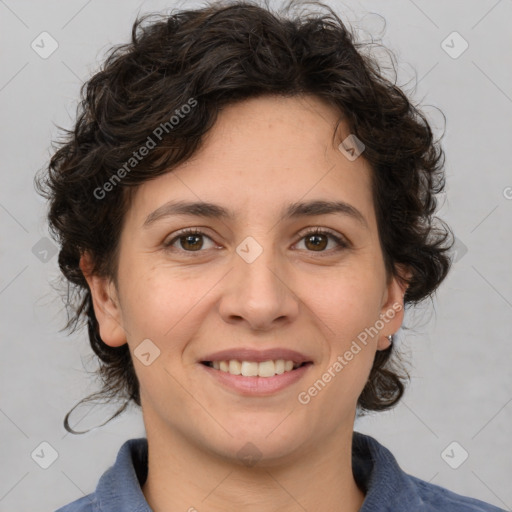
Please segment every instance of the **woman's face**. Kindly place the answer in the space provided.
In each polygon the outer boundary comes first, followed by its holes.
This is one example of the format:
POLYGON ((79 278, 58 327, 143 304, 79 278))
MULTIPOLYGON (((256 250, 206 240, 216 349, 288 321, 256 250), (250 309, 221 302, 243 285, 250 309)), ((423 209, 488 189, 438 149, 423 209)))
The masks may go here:
POLYGON ((114 347, 128 342, 140 384, 142 406, 147 432, 179 440, 208 453, 240 459, 251 442, 267 461, 296 457, 336 437, 337 432, 352 430, 357 400, 367 380, 376 351, 390 346, 386 336, 398 330, 402 321, 403 290, 395 279, 387 280, 371 194, 370 169, 363 157, 349 159, 336 146, 350 134, 346 129, 332 145, 332 135, 337 119, 335 111, 314 96, 286 98, 266 97, 248 100, 225 108, 195 157, 166 174, 139 186, 122 228, 117 288, 107 280, 89 277, 102 339, 114 347), (272 377, 231 375, 225 368, 264 375, 282 371, 283 362, 255 364, 269 359, 308 363, 272 377), (175 203, 214 203, 203 215, 172 212, 175 203), (302 206, 315 201, 345 203, 336 212, 324 213, 302 206), (230 361, 218 369, 203 364, 206 360, 221 365, 220 360, 230 361), (199 235, 179 233, 187 227, 199 231, 199 235), (317 227, 320 233, 307 235, 317 227))

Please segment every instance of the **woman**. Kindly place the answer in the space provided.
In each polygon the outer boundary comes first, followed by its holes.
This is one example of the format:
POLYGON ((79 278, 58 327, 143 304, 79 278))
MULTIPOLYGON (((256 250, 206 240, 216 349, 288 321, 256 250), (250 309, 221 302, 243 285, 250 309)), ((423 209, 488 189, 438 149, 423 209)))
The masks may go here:
POLYGON ((499 511, 495 507, 404 474, 391 453, 375 439, 353 431, 356 412, 386 410, 399 403, 407 376, 394 359, 393 337, 402 325, 404 309, 431 297, 449 270, 450 229, 435 217, 436 196, 444 187, 443 152, 433 139, 429 123, 399 88, 381 76, 375 63, 357 51, 351 35, 334 12, 283 18, 251 3, 233 2, 135 22, 131 44, 116 48, 86 85, 76 126, 52 158, 41 190, 50 201, 49 222, 60 243, 59 268, 80 294, 69 326, 86 317, 92 349, 100 357, 105 396, 129 401, 141 406, 147 438, 129 440, 121 447, 115 465, 103 474, 95 492, 59 509, 63 511, 317 511, 499 511))

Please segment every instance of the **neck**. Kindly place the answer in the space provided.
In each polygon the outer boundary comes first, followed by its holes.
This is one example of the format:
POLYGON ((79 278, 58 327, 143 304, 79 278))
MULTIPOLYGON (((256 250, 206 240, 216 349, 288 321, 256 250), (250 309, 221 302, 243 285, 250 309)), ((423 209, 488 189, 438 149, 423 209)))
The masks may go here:
POLYGON ((342 512, 358 512, 364 500, 364 494, 358 487, 352 474, 352 435, 353 425, 341 431, 337 431, 322 444, 322 452, 315 446, 303 447, 286 460, 270 461, 263 458, 251 466, 210 453, 173 432, 161 428, 149 429, 146 423, 148 446, 148 476, 142 490, 148 503, 154 512, 165 512, 169 510, 224 512, 243 510, 249 512, 293 512, 307 510, 320 510, 342 512))

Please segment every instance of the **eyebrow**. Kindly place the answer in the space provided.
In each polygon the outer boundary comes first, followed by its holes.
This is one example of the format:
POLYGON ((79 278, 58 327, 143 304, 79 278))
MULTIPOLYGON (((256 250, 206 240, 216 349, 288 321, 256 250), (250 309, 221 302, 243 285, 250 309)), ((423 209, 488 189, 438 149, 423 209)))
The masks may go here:
MULTIPOLYGON (((233 221, 235 218, 235 213, 220 205, 208 202, 169 201, 148 215, 142 227, 147 228, 158 220, 166 217, 178 215, 187 215, 205 218, 225 219, 233 221)), ((312 200, 308 202, 299 202, 291 203, 284 208, 281 214, 280 221, 302 217, 309 217, 328 214, 339 214, 350 217, 358 222, 366 228, 369 228, 367 221, 360 211, 348 203, 341 201, 312 200)))

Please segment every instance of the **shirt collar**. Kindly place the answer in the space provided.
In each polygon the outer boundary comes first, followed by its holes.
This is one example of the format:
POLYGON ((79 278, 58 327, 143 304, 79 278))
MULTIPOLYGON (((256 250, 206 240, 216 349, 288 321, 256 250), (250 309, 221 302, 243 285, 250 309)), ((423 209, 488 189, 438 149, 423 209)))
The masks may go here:
POLYGON ((148 464, 148 444, 146 438, 135 438, 127 441, 121 446, 114 465, 103 474, 98 483, 96 491, 96 498, 101 512, 114 512, 121 510, 128 512, 153 512, 146 500, 141 488, 147 478, 148 464))
POLYGON ((352 469, 356 482, 366 495, 362 506, 359 512, 390 512, 419 510, 422 500, 410 476, 401 469, 391 452, 372 437, 354 431, 352 449, 352 469))
MULTIPOLYGON (((402 471, 391 452, 371 437, 354 431, 352 449, 352 470, 357 484, 366 495, 363 505, 359 512, 395 512, 399 510, 416 510, 421 501, 416 489, 408 475, 402 471)), ((114 465, 103 474, 98 483, 95 496, 101 512, 114 512, 118 510, 129 512, 152 512, 145 498, 141 488, 147 478, 148 464, 148 444, 146 438, 135 438, 127 441, 121 446, 114 465)))

